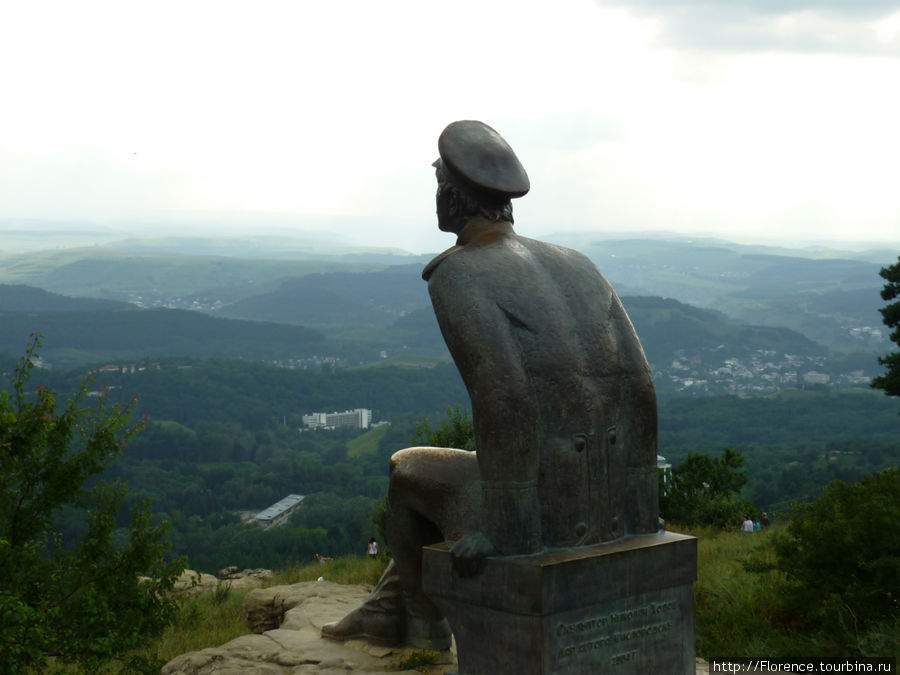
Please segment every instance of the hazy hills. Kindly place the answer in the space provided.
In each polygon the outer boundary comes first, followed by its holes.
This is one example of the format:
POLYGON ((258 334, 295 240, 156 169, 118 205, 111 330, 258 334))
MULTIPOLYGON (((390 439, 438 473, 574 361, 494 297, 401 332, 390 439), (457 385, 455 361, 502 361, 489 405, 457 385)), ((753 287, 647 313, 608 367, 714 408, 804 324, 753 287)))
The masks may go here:
POLYGON ((7 312, 67 312, 124 309, 130 307, 127 302, 106 300, 93 298, 77 298, 50 292, 42 289, 23 285, 8 285, 0 284, 0 310, 7 312))
POLYGON ((301 326, 228 320, 180 309, 140 309, 126 303, 80 298, 69 298, 26 286, 0 286, 0 352, 16 355, 23 353, 29 334, 38 333, 45 335, 43 355, 48 363, 69 367, 111 360, 155 359, 174 356, 244 358, 259 360, 274 360, 291 358, 293 354, 311 355, 320 353, 326 339, 320 332, 301 326), (33 303, 31 311, 21 311, 28 303, 33 303))
POLYGON ((428 306, 429 302, 426 285, 420 281, 421 265, 400 265, 373 272, 346 272, 316 273, 284 280, 273 290, 239 300, 218 310, 217 314, 227 317, 312 325, 332 331, 352 330, 374 326, 386 326, 407 313, 428 306))
POLYGON ((863 343, 850 332, 855 328, 880 326, 881 321, 877 309, 883 304, 879 294, 882 283, 878 273, 882 266, 895 262, 900 251, 841 252, 828 250, 811 251, 744 246, 722 241, 696 240, 613 239, 595 240, 579 235, 562 239, 591 258, 613 283, 621 295, 653 295, 673 298, 692 305, 719 310, 737 322, 788 327, 803 333, 809 338, 838 351, 883 350, 889 346, 885 336, 863 343))
MULTIPOLYGON (((38 331, 45 336, 43 354, 47 363, 59 367, 180 357, 214 357, 271 362, 291 367, 316 368, 326 361, 348 366, 369 363, 392 357, 405 363, 416 362, 414 356, 449 359, 431 307, 425 305, 400 316, 371 301, 371 293, 357 297, 364 285, 375 287, 384 273, 362 273, 345 287, 339 282, 344 275, 330 275, 317 295, 318 274, 284 283, 279 291, 267 294, 259 305, 240 303, 258 317, 273 317, 282 321, 266 321, 220 318, 196 311, 161 308, 151 309, 111 302, 68 298, 25 286, 0 286, 0 350, 12 355, 21 353, 28 334, 38 331), (330 337, 320 330, 284 321, 304 319, 332 330, 330 337), (43 311, 14 311, 30 302, 43 311)), ((760 378, 788 368, 825 369, 826 348, 787 328, 736 324, 720 313, 657 297, 627 297, 623 300, 655 372, 659 391, 695 386, 693 391, 764 393, 777 390, 780 386, 751 390, 747 365, 764 353, 768 367, 754 366, 760 378), (738 391, 735 377, 745 378, 738 391)), ((385 284, 378 299, 389 305, 390 284, 385 284)), ((417 299, 411 295, 394 299, 413 307, 417 299)))
MULTIPOLYGON (((132 240, 87 248, 23 253, 0 258, 0 283, 28 285, 67 295, 122 300, 149 307, 164 306, 218 312, 228 317, 304 324, 332 331, 351 329, 356 316, 360 325, 385 325, 412 309, 418 297, 423 307, 429 305, 419 271, 430 256, 414 256, 394 250, 344 248, 274 237, 210 238, 183 238, 132 240), (341 317, 334 305, 344 305, 346 317, 341 317)), ((868 332, 862 338, 856 329, 881 327, 878 269, 897 260, 890 251, 849 252, 746 246, 723 241, 676 238, 617 239, 590 234, 559 235, 553 240, 588 254, 622 296, 659 296, 718 311, 740 323, 788 327, 836 351, 882 353, 890 346, 885 334, 868 332)))
MULTIPOLYGON (((0 350, 18 353, 29 331, 44 331, 49 349, 65 350, 68 363, 140 356, 220 356, 279 361, 325 355, 355 363, 400 355, 448 356, 430 308, 421 268, 430 256, 411 256, 400 251, 351 249, 270 237, 127 240, 89 248, 21 253, 0 259, 0 311, 5 312, 0 330, 0 350)), ((891 349, 877 309, 881 307, 879 267, 893 262, 888 252, 849 253, 751 247, 719 241, 683 239, 614 239, 581 234, 560 236, 555 240, 586 252, 613 283, 625 303, 652 363, 663 370, 681 358, 688 370, 679 379, 709 380, 708 372, 759 351, 774 352, 771 363, 790 355, 819 360, 835 353, 868 355, 851 358, 855 370, 862 364, 875 373, 875 356, 891 349)), ((783 364, 782 369, 826 370, 822 362, 783 364)))

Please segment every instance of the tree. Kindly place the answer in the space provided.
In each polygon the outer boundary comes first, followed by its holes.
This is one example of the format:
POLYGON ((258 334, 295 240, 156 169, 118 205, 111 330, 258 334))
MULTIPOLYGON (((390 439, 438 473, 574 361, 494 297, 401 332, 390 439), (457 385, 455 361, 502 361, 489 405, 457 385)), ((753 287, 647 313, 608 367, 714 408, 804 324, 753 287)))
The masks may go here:
POLYGON ((756 509, 745 499, 738 498, 738 493, 747 480, 747 472, 743 469, 744 457, 742 453, 727 447, 720 457, 689 453, 686 459, 673 468, 669 484, 660 488, 660 512, 664 519, 684 526, 705 525, 723 528, 733 527, 756 509))
MULTIPOLYGON (((900 529, 896 526, 900 518, 900 468, 893 467, 854 483, 832 482, 815 502, 797 505, 785 533, 780 533, 775 542, 777 565, 794 585, 799 606, 807 608, 813 614, 840 629, 842 624, 850 627, 848 639, 857 643, 857 634, 868 626, 882 620, 896 624, 900 608, 900 597, 897 592, 897 580, 900 576, 900 529)), ((895 631, 892 649, 900 647, 895 631)))
POLYGON ((474 451, 474 430, 471 416, 467 410, 462 410, 459 405, 452 407, 447 405, 447 417, 437 429, 433 428, 427 418, 423 416, 422 421, 415 424, 415 435, 411 438, 411 442, 423 446, 454 448, 474 451))
MULTIPOLYGON (((900 351, 895 351, 884 357, 879 357, 879 363, 888 367, 884 375, 873 378, 872 387, 883 389, 888 396, 900 396, 900 351)), ((880 274, 887 282, 881 292, 882 299, 888 301, 900 297, 900 257, 898 263, 881 269, 880 274)), ((883 323, 892 330, 890 337, 892 341, 900 346, 900 299, 880 309, 883 319, 883 323)))
POLYGON ((157 635, 174 619, 176 604, 167 594, 185 565, 181 562, 166 562, 165 526, 151 524, 149 502, 133 504, 130 524, 123 531, 117 525, 127 494, 124 484, 99 481, 98 476, 117 458, 126 442, 142 425, 127 422, 136 404, 110 406, 106 395, 94 395, 83 380, 79 392, 60 407, 52 390, 39 386, 32 392, 27 387, 41 343, 36 336, 11 376, 9 390, 0 391, 0 620, 0 672, 21 672, 42 667, 49 656, 90 670, 140 645, 146 638, 157 635), (83 513, 83 533, 72 542, 64 542, 53 524, 63 509, 69 518, 73 507, 83 513))

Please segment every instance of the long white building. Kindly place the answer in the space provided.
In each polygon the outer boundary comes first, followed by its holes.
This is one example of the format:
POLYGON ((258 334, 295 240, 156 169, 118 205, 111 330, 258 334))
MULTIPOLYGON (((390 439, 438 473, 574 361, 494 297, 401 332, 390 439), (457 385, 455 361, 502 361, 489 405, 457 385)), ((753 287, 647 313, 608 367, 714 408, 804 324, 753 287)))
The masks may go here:
POLYGON ((371 420, 371 410, 360 408, 357 409, 331 413, 315 412, 303 416, 302 420, 305 428, 310 429, 331 429, 341 427, 349 427, 361 429, 366 429, 370 426, 371 420))
POLYGON ((292 512, 302 503, 304 496, 296 494, 290 494, 278 502, 256 514, 253 519, 265 529, 285 523, 292 512))

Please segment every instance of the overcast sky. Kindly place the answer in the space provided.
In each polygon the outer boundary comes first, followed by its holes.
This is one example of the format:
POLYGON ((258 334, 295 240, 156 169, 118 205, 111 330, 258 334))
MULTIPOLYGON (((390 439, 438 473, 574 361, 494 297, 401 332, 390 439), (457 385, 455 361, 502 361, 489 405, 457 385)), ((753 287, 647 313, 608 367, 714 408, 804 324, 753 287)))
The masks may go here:
POLYGON ((528 237, 573 230, 638 231, 664 230, 772 243, 845 239, 900 243, 900 2, 785 0, 457 0, 453 3, 418 0, 95 1, 0 0, 0 220, 58 219, 77 224, 141 224, 151 234, 174 222, 224 222, 216 231, 251 233, 272 226, 342 233, 352 240, 421 252, 443 249, 453 241, 435 229, 433 168, 437 137, 447 122, 478 118, 496 128, 514 148, 531 176, 532 192, 515 203, 517 230, 528 237))

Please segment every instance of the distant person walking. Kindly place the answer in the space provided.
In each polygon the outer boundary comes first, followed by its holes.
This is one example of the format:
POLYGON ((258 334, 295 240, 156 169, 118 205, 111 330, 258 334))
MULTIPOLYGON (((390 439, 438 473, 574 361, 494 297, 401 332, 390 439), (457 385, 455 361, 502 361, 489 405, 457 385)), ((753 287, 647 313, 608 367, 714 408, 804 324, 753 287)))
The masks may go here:
POLYGON ((367 556, 370 558, 376 558, 378 554, 378 542, 373 536, 369 541, 367 547, 367 556))
POLYGON ((752 520, 749 516, 745 516, 742 526, 742 533, 754 533, 754 524, 752 520))
POLYGON ((770 525, 770 520, 766 512, 763 512, 761 520, 761 524, 763 528, 768 528, 770 525))

